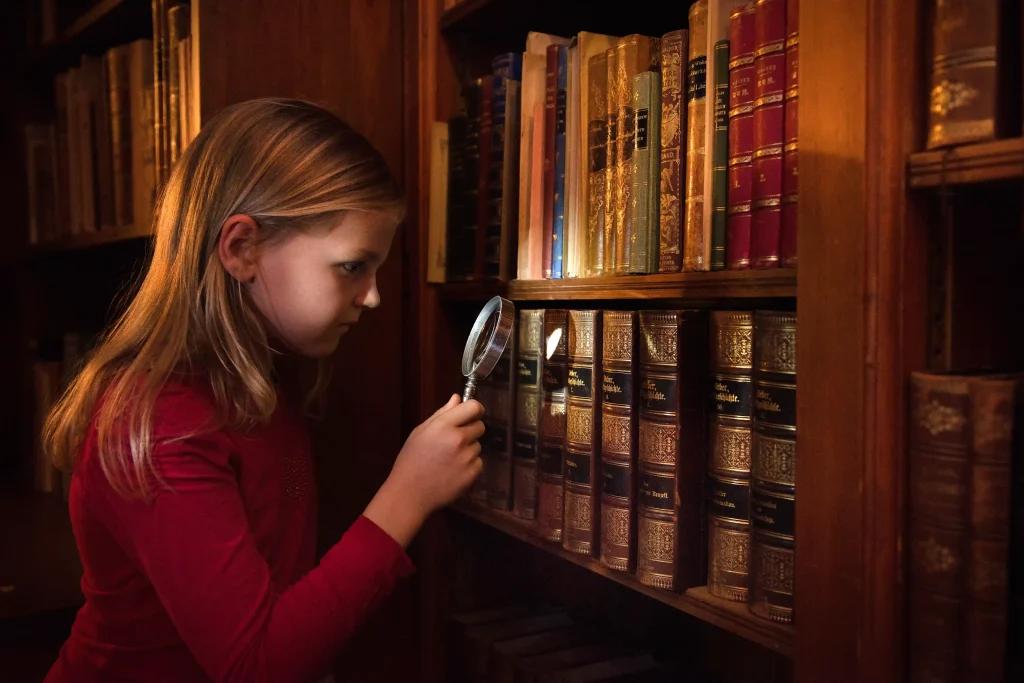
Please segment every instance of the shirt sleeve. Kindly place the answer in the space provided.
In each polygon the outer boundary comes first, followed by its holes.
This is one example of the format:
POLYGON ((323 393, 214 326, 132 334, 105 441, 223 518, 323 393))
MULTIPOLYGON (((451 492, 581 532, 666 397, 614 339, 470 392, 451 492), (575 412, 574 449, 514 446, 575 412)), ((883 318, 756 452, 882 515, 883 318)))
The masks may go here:
POLYGON ((360 516, 314 569, 282 593, 275 591, 268 568, 250 532, 234 472, 225 455, 232 447, 225 435, 216 433, 160 445, 154 455, 165 484, 151 503, 125 500, 110 490, 104 497, 126 548, 149 579, 180 636, 213 681, 275 682, 309 681, 325 674, 347 640, 400 580, 413 572, 413 565, 401 545, 367 518, 360 516))

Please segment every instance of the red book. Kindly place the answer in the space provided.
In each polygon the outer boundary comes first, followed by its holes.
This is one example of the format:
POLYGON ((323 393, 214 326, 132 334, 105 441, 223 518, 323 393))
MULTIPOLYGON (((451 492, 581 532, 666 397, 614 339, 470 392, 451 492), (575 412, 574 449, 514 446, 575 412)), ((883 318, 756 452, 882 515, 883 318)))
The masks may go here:
POLYGON ((751 245, 751 265, 755 268, 777 267, 779 262, 781 222, 780 210, 782 195, 785 78, 786 64, 785 42, 786 28, 786 0, 758 0, 754 13, 755 53, 754 67, 756 74, 753 117, 754 134, 751 245))
POLYGON ((730 15, 730 48, 729 75, 730 79, 728 189, 726 253, 726 269, 750 269, 753 138, 753 114, 755 77, 754 54, 754 20, 755 4, 752 0, 744 5, 736 7, 730 15))
POLYGON ((780 259, 782 267, 795 267, 797 263, 797 204, 798 182, 798 48, 799 17, 798 0, 788 0, 787 9, 787 25, 786 54, 784 146, 780 246, 780 259))

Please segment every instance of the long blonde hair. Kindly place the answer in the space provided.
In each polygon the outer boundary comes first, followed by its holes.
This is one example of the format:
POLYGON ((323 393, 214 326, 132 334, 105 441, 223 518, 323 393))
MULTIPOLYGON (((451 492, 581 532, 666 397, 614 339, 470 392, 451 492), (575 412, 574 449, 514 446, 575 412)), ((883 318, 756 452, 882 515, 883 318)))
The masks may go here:
MULTIPOLYGON (((216 251, 221 226, 231 215, 244 214, 256 220, 266 240, 280 239, 292 231, 322 229, 335 224, 345 211, 388 211, 402 219, 405 204, 399 187, 379 153, 361 136, 329 111, 302 100, 258 99, 230 106, 211 119, 183 152, 156 202, 153 218, 154 240, 152 257, 138 291, 52 409, 43 428, 43 446, 55 465, 68 471, 74 467, 87 432, 95 419, 99 460, 106 476, 121 495, 146 498, 150 492, 148 474, 160 479, 152 459, 152 420, 155 401, 169 378, 179 373, 200 373, 211 387, 220 422, 243 427, 268 419, 277 407, 272 375, 273 355, 265 332, 242 286, 224 269, 216 251)), ((309 399, 321 396, 326 386, 326 362, 321 362, 309 399)))

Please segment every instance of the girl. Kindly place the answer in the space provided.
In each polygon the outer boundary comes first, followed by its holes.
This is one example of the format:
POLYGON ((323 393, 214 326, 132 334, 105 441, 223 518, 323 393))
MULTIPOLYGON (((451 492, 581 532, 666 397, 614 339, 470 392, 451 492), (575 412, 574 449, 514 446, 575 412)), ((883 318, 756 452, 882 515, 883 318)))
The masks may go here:
POLYGON ((410 434, 386 481, 360 517, 317 564, 314 554, 316 508, 309 441, 298 413, 300 400, 274 360, 288 356, 315 359, 320 367, 305 403, 323 396, 326 364, 343 334, 380 301, 374 281, 403 215, 403 198, 381 157, 365 140, 328 111, 298 100, 256 100, 230 107, 208 122, 180 159, 155 208, 155 253, 138 293, 52 411, 45 426, 45 444, 55 463, 74 468, 69 507, 84 572, 82 587, 86 600, 46 682, 310 681, 328 674, 332 659, 382 598, 413 569, 405 549, 428 515, 462 495, 479 475, 482 405, 454 397, 410 434))

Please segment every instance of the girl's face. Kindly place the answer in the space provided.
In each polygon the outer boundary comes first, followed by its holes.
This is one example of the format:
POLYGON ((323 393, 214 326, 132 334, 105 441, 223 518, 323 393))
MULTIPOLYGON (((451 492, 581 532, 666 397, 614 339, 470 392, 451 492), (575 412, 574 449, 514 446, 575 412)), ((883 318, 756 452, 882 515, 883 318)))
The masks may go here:
POLYGON ((334 352, 340 339, 358 320, 364 309, 377 307, 381 302, 376 283, 377 271, 386 259, 397 228, 395 221, 386 214, 354 211, 348 213, 330 231, 313 233, 296 232, 261 249, 257 258, 255 281, 249 285, 252 298, 269 328, 268 333, 279 339, 293 351, 310 358, 322 358, 334 352))

